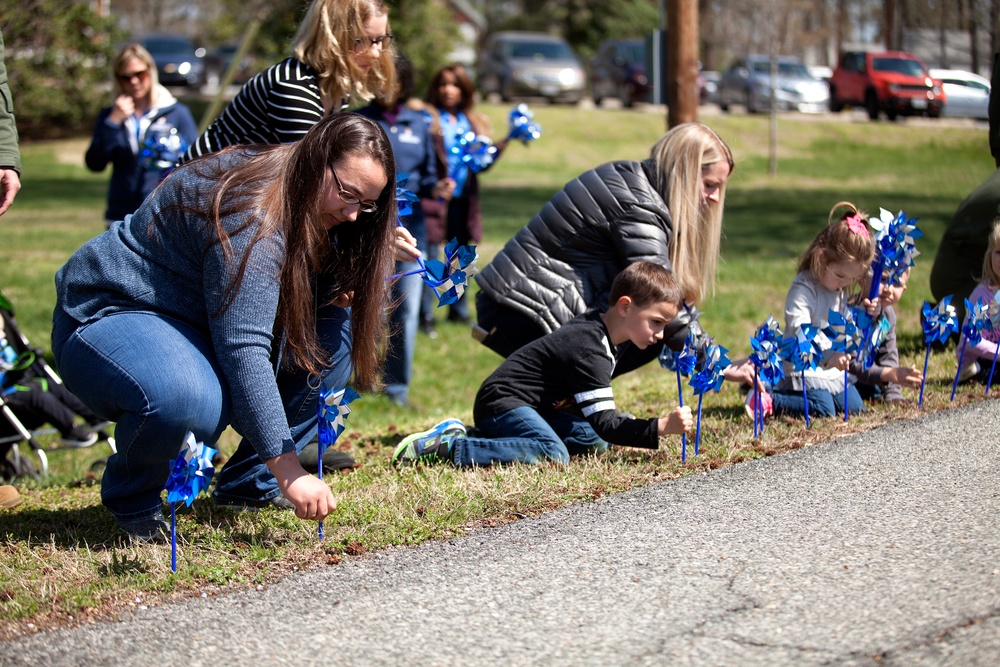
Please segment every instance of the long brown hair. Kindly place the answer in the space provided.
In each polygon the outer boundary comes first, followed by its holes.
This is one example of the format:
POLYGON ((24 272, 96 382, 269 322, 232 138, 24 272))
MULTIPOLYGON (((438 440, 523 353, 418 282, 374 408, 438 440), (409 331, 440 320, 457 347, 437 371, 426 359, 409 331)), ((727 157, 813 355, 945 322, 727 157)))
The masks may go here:
POLYGON ((458 110, 466 114, 474 133, 489 136, 492 132, 492 125, 488 117, 475 110, 475 95, 476 89, 471 77, 465 67, 457 63, 452 63, 440 69, 433 78, 429 87, 426 101, 433 109, 432 132, 440 134, 440 125, 437 110, 442 108, 439 89, 445 76, 449 74, 453 76, 457 86, 461 92, 461 100, 458 106, 458 110))
POLYGON ((870 265, 875 256, 875 244, 868 226, 869 215, 850 202, 842 201, 833 206, 828 217, 828 224, 817 233, 810 245, 800 259, 797 267, 799 272, 808 271, 821 281, 829 265, 842 262, 847 262, 870 265))
POLYGON ((206 156, 189 163, 200 175, 215 181, 206 206, 185 210, 206 218, 231 265, 231 279, 224 289, 223 309, 231 304, 242 284, 252 249, 259 243, 284 242, 284 253, 279 271, 281 290, 275 322, 275 336, 283 336, 286 346, 285 363, 318 376, 329 363, 316 334, 316 311, 321 303, 330 303, 340 294, 353 291, 351 321, 352 342, 351 357, 357 384, 364 389, 377 387, 385 332, 383 324, 389 276, 393 270, 397 212, 395 196, 395 165, 391 147, 383 131, 375 122, 358 115, 345 113, 324 117, 297 143, 265 146, 233 146, 215 155, 238 153, 237 162, 206 156), (328 167, 350 156, 370 158, 383 167, 387 182, 376 201, 377 211, 327 230, 321 208, 328 167), (251 244, 241 257, 235 257, 230 238, 255 224, 258 228, 251 244), (228 216, 253 212, 238 228, 227 232, 223 223, 228 216))

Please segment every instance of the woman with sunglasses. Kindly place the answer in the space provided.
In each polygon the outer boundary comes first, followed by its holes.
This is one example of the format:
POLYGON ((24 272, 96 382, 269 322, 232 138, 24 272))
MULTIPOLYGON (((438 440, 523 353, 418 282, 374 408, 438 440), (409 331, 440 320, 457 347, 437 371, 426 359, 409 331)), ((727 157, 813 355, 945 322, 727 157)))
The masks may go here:
POLYGON ((393 90, 395 86, 394 58, 387 6, 380 0, 313 0, 293 39, 293 55, 251 78, 223 112, 188 150, 181 162, 237 144, 261 144, 288 143, 301 139, 311 126, 325 116, 343 110, 355 100, 370 100, 375 94, 393 90))
POLYGON ((317 401, 322 390, 337 391, 353 379, 362 392, 377 387, 385 336, 384 311, 396 249, 395 164, 390 144, 377 123, 355 114, 338 114, 320 121, 297 143, 281 145, 233 147, 174 170, 133 215, 81 247, 57 273, 52 350, 66 386, 101 417, 116 422, 117 453, 110 458, 102 480, 102 501, 123 531, 139 541, 163 541, 162 489, 187 432, 212 447, 230 424, 244 438, 216 478, 215 502, 224 506, 293 508, 300 519, 322 520, 335 507, 330 487, 303 469, 296 455, 317 431, 317 401), (343 304, 351 300, 351 327, 342 326, 348 316, 343 304))
POLYGON ((105 215, 107 225, 134 212, 170 169, 182 148, 190 145, 197 137, 197 127, 190 110, 159 83, 154 60, 145 48, 137 44, 128 44, 120 51, 112 63, 116 95, 113 105, 102 110, 98 116, 91 143, 85 155, 86 167, 95 172, 102 172, 111 162, 112 170, 105 215), (171 153, 169 149, 171 143, 177 148, 171 153), (154 154, 160 146, 166 149, 154 154))

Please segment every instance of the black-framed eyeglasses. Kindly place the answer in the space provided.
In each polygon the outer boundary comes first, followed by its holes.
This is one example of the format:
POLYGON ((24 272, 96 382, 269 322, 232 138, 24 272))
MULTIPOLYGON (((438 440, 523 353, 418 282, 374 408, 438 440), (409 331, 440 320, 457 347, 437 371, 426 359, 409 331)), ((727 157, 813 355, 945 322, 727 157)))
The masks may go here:
POLYGON ((356 38, 354 41, 354 51, 357 53, 363 52, 377 45, 387 49, 394 36, 393 34, 387 34, 382 36, 374 38, 370 38, 366 37, 362 38, 356 38))
POLYGON ((345 204, 352 205, 358 205, 361 212, 366 213, 375 213, 378 209, 376 202, 367 202, 363 201, 355 195, 344 189, 334 169, 331 166, 330 169, 333 174, 339 190, 338 195, 345 204))

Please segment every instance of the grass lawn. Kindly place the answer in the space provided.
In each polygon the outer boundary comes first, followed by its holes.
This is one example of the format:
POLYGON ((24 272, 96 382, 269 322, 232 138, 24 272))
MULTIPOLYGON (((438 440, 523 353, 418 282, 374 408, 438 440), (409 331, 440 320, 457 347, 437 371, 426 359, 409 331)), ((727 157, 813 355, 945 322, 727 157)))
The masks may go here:
MULTIPOLYGON (((784 451, 918 414, 916 407, 876 405, 852 421, 814 420, 810 430, 799 420, 775 419, 756 442, 735 385, 705 398, 700 456, 681 464, 678 438, 663 438, 658 452, 618 448, 602 458, 576 461, 569 465, 514 466, 468 471, 442 466, 394 470, 387 465, 393 443, 450 415, 471 422, 472 399, 480 383, 496 366, 500 358, 471 339, 467 329, 439 318, 440 338, 419 337, 411 409, 396 408, 382 397, 367 396, 353 404, 347 428, 337 445, 362 464, 354 472, 328 475, 340 507, 326 522, 326 540, 318 542, 315 525, 274 510, 253 514, 219 510, 204 496, 179 513, 179 572, 171 574, 169 547, 131 545, 119 538, 87 472, 91 463, 108 453, 106 446, 50 453, 51 474, 45 481, 19 481, 25 503, 0 515, 0 638, 107 615, 124 605, 149 604, 191 594, 216 595, 235 586, 262 585, 294 569, 332 564, 368 551, 453 536, 661 480, 784 451)), ((916 217, 925 236, 908 291, 897 308, 902 362, 922 367, 924 356, 918 309, 930 295, 927 279, 937 243, 957 204, 994 169, 985 128, 919 122, 879 123, 804 118, 780 116, 777 174, 768 176, 768 118, 718 115, 706 119, 733 147, 738 165, 729 189, 721 263, 716 294, 702 304, 704 326, 736 359, 749 353, 749 335, 770 314, 781 322, 784 298, 798 256, 825 221, 832 205, 844 199, 876 214, 880 206, 916 217)), ((14 302, 21 327, 32 342, 47 349, 56 270, 79 245, 102 231, 107 174, 90 174, 81 166, 87 140, 23 145, 23 188, 11 210, 0 221, 0 288, 14 302)), ((480 247, 481 267, 569 179, 607 159, 642 159, 665 128, 660 114, 540 106, 534 110, 544 136, 529 146, 513 145, 482 181, 486 237, 480 247)), ((675 377, 651 366, 615 381, 619 409, 644 417, 667 413, 677 402, 675 377)), ((932 354, 925 409, 939 410, 981 399, 982 391, 963 386, 954 404, 948 400, 955 359, 951 349, 932 354)), ((498 128, 505 128, 507 107, 484 105, 498 128)), ((237 438, 229 431, 220 443, 223 453, 232 453, 237 438)))

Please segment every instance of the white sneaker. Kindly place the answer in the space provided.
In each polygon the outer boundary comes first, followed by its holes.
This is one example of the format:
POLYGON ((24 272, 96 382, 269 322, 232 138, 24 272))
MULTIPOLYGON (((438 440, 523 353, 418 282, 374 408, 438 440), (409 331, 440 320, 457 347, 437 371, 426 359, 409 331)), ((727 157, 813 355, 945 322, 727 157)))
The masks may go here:
POLYGON ((974 378, 980 371, 980 366, 977 361, 973 360, 964 365, 960 370, 958 380, 960 384, 967 382, 974 378))

